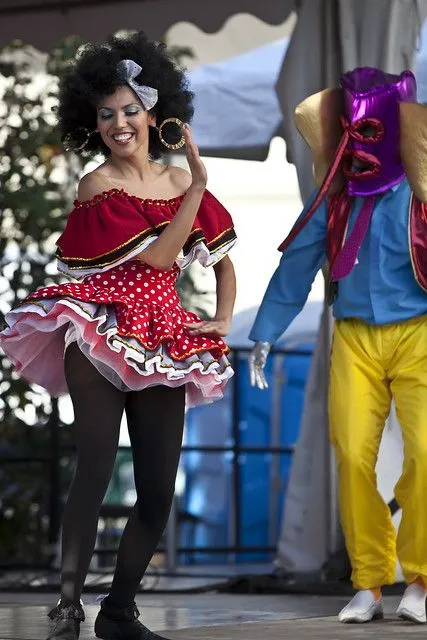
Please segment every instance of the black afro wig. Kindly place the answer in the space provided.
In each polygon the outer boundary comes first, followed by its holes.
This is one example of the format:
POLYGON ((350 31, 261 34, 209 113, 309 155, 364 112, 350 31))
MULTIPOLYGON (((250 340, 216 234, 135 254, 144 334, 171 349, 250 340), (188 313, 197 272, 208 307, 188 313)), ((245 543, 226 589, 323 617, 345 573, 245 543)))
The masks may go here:
MULTIPOLYGON (((62 139, 66 137, 71 148, 77 148, 86 137, 86 131, 93 132, 96 128, 97 115, 96 106, 103 97, 111 95, 124 84, 117 70, 118 63, 123 59, 131 59, 141 66, 142 70, 135 80, 138 84, 148 85, 158 90, 158 101, 153 109, 156 114, 158 125, 166 118, 173 117, 189 123, 193 114, 193 95, 188 89, 187 81, 183 72, 168 55, 164 44, 149 41, 143 31, 126 37, 111 36, 105 43, 91 43, 83 46, 61 79, 57 112, 59 127, 62 139)), ((103 154, 108 157, 110 151, 103 142, 99 134, 93 133, 81 152, 87 155, 103 154)), ((155 129, 151 126, 149 132, 149 154, 152 159, 157 159, 168 150, 162 144, 155 129)), ((172 143, 177 141, 171 138, 172 143)))

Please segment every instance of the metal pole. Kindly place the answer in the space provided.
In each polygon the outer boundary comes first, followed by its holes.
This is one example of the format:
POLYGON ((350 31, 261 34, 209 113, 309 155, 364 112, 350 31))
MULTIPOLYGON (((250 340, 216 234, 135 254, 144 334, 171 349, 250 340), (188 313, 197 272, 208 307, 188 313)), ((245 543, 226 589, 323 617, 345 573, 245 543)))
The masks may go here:
POLYGON ((233 382, 232 405, 232 427, 233 459, 232 464, 233 472, 233 476, 232 480, 233 484, 234 528, 234 544, 235 548, 241 548, 241 484, 240 461, 240 410, 239 406, 240 398, 239 388, 240 382, 240 372, 239 351, 235 349, 233 358, 234 370, 233 382))
MULTIPOLYGON (((280 447, 281 424, 282 408, 282 396, 284 384, 286 383, 283 369, 285 361, 284 355, 274 354, 273 359, 272 401, 272 407, 270 429, 270 447, 280 447)), ((278 536, 278 494, 281 489, 281 484, 280 465, 281 459, 280 455, 270 452, 269 477, 270 482, 269 501, 269 545, 273 545, 277 544, 278 536)))
POLYGON ((168 573, 176 573, 177 565, 177 514, 176 499, 175 496, 173 498, 165 534, 166 541, 165 550, 165 565, 168 573))

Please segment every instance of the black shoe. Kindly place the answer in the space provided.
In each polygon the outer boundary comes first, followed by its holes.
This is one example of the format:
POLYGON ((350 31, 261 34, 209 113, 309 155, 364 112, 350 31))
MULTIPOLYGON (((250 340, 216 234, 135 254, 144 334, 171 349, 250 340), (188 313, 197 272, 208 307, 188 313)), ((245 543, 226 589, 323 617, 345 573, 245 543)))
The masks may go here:
POLYGON ((135 603, 133 603, 125 608, 110 603, 106 597, 101 603, 101 609, 95 621, 95 635, 102 640, 166 640, 165 638, 154 633, 137 620, 139 613, 135 603))
POLYGON ((60 601, 57 606, 50 611, 47 616, 52 620, 50 632, 46 640, 78 640, 80 631, 80 623, 85 620, 84 612, 81 604, 76 605, 71 603, 63 603, 60 601))

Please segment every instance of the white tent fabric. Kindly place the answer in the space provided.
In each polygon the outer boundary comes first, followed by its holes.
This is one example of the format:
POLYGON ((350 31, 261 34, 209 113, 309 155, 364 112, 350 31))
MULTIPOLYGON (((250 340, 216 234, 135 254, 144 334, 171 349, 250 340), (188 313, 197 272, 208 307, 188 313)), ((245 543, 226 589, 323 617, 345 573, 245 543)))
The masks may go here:
MULTIPOLYGON (((275 345, 280 348, 289 348, 306 343, 311 343, 315 341, 318 334, 323 305, 321 301, 309 301, 298 316, 278 340, 275 345)), ((235 349, 252 349, 253 343, 248 337, 252 325, 255 319, 258 307, 252 307, 234 315, 230 331, 227 337, 227 343, 230 348, 235 349)))
MULTIPOLYGON (((377 66, 394 74, 412 65, 422 22, 427 12, 427 2, 413 0, 360 0, 356 3, 349 0, 303 0, 297 26, 292 38, 277 87, 284 115, 289 157, 296 164, 303 198, 312 190, 311 157, 291 123, 295 105, 306 96, 327 86, 336 86, 342 72, 358 66, 377 66), (317 54, 304 74, 300 73, 301 60, 306 54, 306 42, 313 43, 317 54), (318 10, 317 20, 323 15, 325 28, 322 34, 313 28, 313 13, 318 10)), ((339 542, 336 491, 336 475, 330 448, 328 444, 327 387, 332 319, 329 309, 325 306, 319 334, 319 341, 312 365, 300 435, 301 447, 297 447, 289 482, 288 498, 285 502, 281 536, 279 541, 277 562, 281 569, 291 571, 300 570, 315 571, 320 569, 330 554, 336 551, 339 542), (307 478, 307 463, 315 451, 321 452, 318 467, 324 470, 318 475, 312 474, 307 478), (310 509, 316 504, 317 521, 314 527, 310 509), (300 566, 295 567, 295 558, 300 566), (297 528, 294 523, 299 518, 297 528)), ((396 478, 396 469, 401 461, 401 441, 396 423, 393 419, 385 430, 378 463, 379 485, 385 499, 391 499, 396 478)))
POLYGON ((325 433, 325 426, 328 422, 327 413, 327 406, 324 400, 327 390, 328 380, 326 364, 329 358, 329 336, 323 334, 330 331, 330 325, 327 320, 329 309, 323 309, 316 347, 305 391, 305 400, 298 443, 295 450, 286 493, 281 531, 277 547, 276 568, 289 573, 309 573, 318 571, 324 563, 330 553, 337 549, 336 504, 330 487, 335 481, 335 473, 329 453, 329 443, 325 433))
POLYGON ((205 155, 225 156, 249 159, 263 159, 267 158, 270 141, 279 132, 282 122, 282 114, 275 86, 286 50, 288 39, 282 39, 237 56, 220 62, 199 67, 189 74, 190 86, 195 95, 195 114, 192 124, 193 133, 201 151, 205 155))

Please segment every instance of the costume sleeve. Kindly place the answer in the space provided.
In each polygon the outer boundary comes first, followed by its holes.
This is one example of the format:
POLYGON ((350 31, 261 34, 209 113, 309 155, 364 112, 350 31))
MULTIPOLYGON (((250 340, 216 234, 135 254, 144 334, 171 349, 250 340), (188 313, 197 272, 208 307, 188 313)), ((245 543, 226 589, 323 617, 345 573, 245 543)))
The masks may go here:
MULTIPOLYGON (((266 291, 249 336, 251 340, 268 342, 272 344, 277 340, 301 311, 306 301, 315 277, 324 262, 326 255, 327 206, 325 199, 312 218, 293 241, 282 255, 279 265, 272 277, 266 291)), ((303 216, 306 210, 311 204, 313 195, 309 200, 299 219, 303 216)))
POLYGON ((237 238, 231 216, 225 208, 209 191, 205 190, 190 236, 177 260, 178 267, 185 268, 196 259, 205 267, 212 266, 221 260, 237 242, 237 238))

